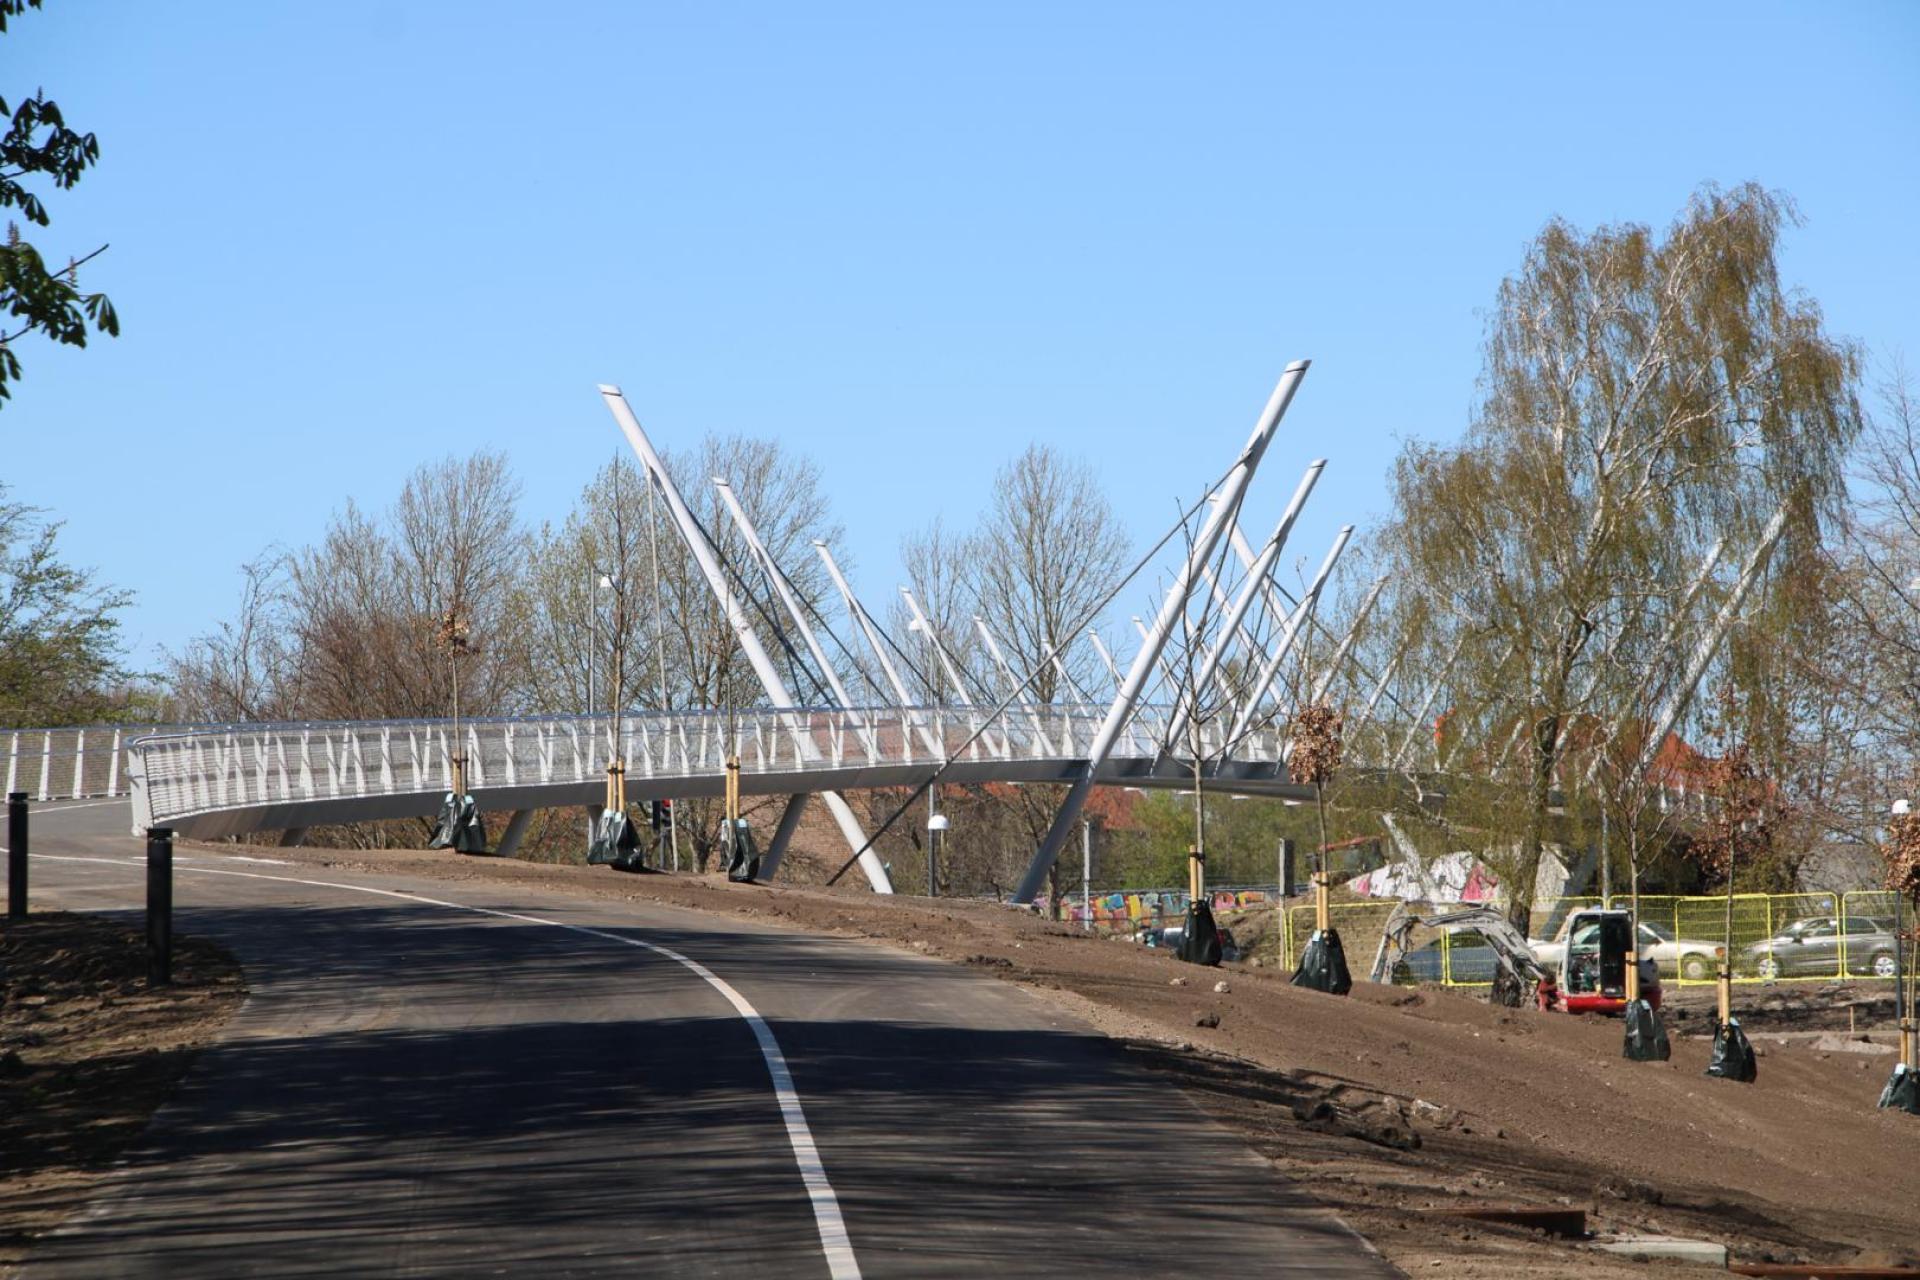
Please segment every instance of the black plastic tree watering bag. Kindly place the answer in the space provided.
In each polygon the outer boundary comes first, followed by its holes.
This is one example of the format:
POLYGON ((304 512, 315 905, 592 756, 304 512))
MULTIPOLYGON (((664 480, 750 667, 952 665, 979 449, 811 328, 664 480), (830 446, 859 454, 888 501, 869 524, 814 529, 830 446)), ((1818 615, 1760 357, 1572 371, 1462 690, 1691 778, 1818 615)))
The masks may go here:
POLYGON ((1625 1028, 1623 1057, 1637 1061, 1667 1061, 1671 1051, 1669 1039, 1658 1013, 1645 999, 1636 999, 1628 1004, 1625 1010, 1625 1028))
POLYGON ((1878 1106, 1882 1108, 1898 1109, 1920 1116, 1920 1072, 1912 1064, 1896 1064, 1894 1072, 1879 1099, 1878 1106))
POLYGON ((1222 956, 1222 948, 1217 927, 1208 902, 1196 900, 1188 903, 1178 955, 1182 961, 1207 966, 1219 966, 1222 956))
POLYGON ((1302 956, 1299 966, 1291 980, 1292 984, 1338 995, 1348 994, 1352 985, 1352 979, 1337 930, 1330 928, 1313 934, 1302 956))
POLYGON ((428 843, 428 849, 450 848, 460 853, 477 854, 486 853, 486 837, 484 827, 473 796, 448 792, 445 798, 433 833, 428 843))
POLYGON ((749 883, 754 881, 758 872, 760 860, 748 822, 743 818, 722 825, 723 849, 727 859, 729 881, 737 883, 749 883))
POLYGON ((1751 1083, 1757 1078, 1757 1060, 1751 1045, 1740 1026, 1737 1018, 1731 1018, 1717 1027, 1705 1075, 1751 1083))
POLYGON ((638 837, 625 810, 605 810, 596 824, 588 853, 588 863, 595 865, 614 865, 616 869, 631 870, 639 847, 638 837))

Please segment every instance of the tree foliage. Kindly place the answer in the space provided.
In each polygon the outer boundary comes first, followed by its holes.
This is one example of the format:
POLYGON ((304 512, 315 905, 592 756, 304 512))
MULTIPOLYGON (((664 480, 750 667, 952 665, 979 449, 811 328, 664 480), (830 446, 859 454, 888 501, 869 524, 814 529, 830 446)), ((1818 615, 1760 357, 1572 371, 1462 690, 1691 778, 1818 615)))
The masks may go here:
POLYGON ((1777 838, 1790 809, 1771 779, 1761 772, 1747 743, 1735 743, 1708 764, 1705 793, 1710 803, 1691 845, 1695 859, 1712 874, 1708 885, 1733 883, 1753 891, 1786 893, 1794 888, 1791 865, 1780 862, 1777 838))
POLYGON ((124 666, 118 613, 132 602, 130 593, 100 585, 89 571, 72 566, 60 558, 56 539, 61 525, 45 520, 43 511, 7 498, 7 488, 0 484, 0 726, 52 726, 113 719, 125 703, 130 674, 124 666))
MULTIPOLYGON (((85 347, 90 329, 118 336, 119 316, 104 293, 81 291, 78 266, 104 251, 105 246, 50 269, 41 250, 24 237, 17 222, 9 219, 0 252, 0 406, 11 396, 10 384, 22 375, 15 342, 36 331, 61 344, 85 347)), ((51 224, 45 201, 29 183, 37 178, 57 189, 71 189, 100 157, 96 136, 70 128, 59 105, 38 90, 11 108, 2 96, 0 104, 0 210, 15 210, 30 224, 44 228, 51 224)), ((0 0, 0 36, 6 32, 8 19, 40 5, 40 0, 0 0)))
MULTIPOLYGON (((1504 874, 1518 923, 1529 907, 1573 726, 1583 713, 1612 721, 1623 693, 1652 665, 1679 661, 1661 642, 1709 545, 1724 539, 1723 567, 1705 597, 1716 600, 1773 513, 1785 507, 1790 518, 1778 563, 1790 567, 1812 558, 1844 495, 1845 458, 1860 428, 1857 349, 1826 334, 1817 305, 1782 286, 1775 261, 1779 237, 1795 216, 1785 198, 1751 185, 1700 191, 1664 236, 1638 225, 1607 226, 1584 234, 1562 221, 1549 222, 1498 294, 1485 345, 1481 402, 1459 445, 1409 444, 1394 467, 1394 520, 1382 537, 1404 580, 1422 584, 1415 671, 1444 685, 1446 722, 1483 768, 1487 855, 1504 874)), ((1760 614, 1783 599, 1783 569, 1760 592, 1760 614)))
POLYGON ((1888 823, 1886 837, 1880 848, 1886 867, 1884 883, 1888 890, 1903 896, 1914 903, 1916 909, 1920 909, 1920 815, 1909 813, 1896 816, 1888 823))
POLYGON ((973 556, 977 610, 1007 631, 1003 639, 1009 662, 1021 676, 1038 671, 1031 689, 1036 701, 1046 703, 1074 698, 1049 659, 1058 653, 1073 681, 1090 688, 1102 681, 1093 656, 1072 628, 1084 622, 1124 572, 1128 549, 1126 534, 1090 467, 1045 444, 1035 444, 997 474, 992 503, 977 532, 973 556))
POLYGON ((1908 370, 1896 360, 1886 372, 1855 463, 1856 504, 1823 561, 1819 586, 1831 625, 1811 643, 1783 646, 1775 657, 1805 678, 1811 710, 1802 718, 1803 794, 1824 835, 1853 842, 1874 843, 1892 798, 1919 798, 1911 789, 1920 771, 1920 544, 1920 395, 1908 370))

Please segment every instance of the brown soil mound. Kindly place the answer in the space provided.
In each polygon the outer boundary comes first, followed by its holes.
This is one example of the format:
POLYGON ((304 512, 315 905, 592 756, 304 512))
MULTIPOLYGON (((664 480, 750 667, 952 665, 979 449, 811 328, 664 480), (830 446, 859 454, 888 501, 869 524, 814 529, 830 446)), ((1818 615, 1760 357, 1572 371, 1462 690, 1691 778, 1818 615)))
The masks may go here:
POLYGON ((1683 1235, 1724 1241, 1741 1259, 1846 1263, 1865 1251, 1916 1254, 1920 1120, 1873 1106, 1892 1062, 1883 1055, 1823 1052, 1809 1039, 1761 1041, 1760 1081, 1750 1087, 1706 1078, 1702 1014, 1675 1010, 1673 1060, 1652 1065, 1622 1060, 1620 1021, 1497 1008, 1465 995, 1359 984, 1344 1000, 1296 989, 1271 967, 1189 968, 1168 954, 1092 935, 991 903, 875 896, 863 890, 733 885, 716 876, 650 875, 415 852, 353 853, 303 848, 276 854, 305 864, 519 884, 591 896, 711 910, 820 933, 859 937, 962 963, 1041 991, 1136 1048, 1145 1064, 1169 1074, 1288 1173, 1311 1186, 1399 1265, 1420 1274, 1527 1276, 1646 1274, 1649 1267, 1542 1240, 1521 1229, 1443 1219, 1445 1209, 1488 1204, 1580 1205, 1597 1231, 1683 1235))
POLYGON ((96 916, 44 912, 22 921, 0 922, 0 1266, 18 1262, 30 1237, 49 1229, 80 1203, 89 1187, 135 1138, 172 1091, 199 1047, 211 1039, 244 998, 239 968, 228 954, 203 939, 175 938, 172 987, 147 989, 144 938, 124 925, 96 916))

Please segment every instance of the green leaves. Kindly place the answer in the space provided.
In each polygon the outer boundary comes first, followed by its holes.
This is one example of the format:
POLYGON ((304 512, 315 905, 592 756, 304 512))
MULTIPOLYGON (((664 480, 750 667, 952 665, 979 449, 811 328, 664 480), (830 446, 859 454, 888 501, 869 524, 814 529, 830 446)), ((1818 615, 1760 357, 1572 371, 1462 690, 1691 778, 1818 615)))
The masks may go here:
MULTIPOLYGON (((1824 332, 1818 306, 1782 285, 1776 259, 1780 235, 1795 219, 1787 197, 1752 185, 1701 188, 1664 234, 1634 223, 1582 230, 1555 218, 1536 237, 1518 271, 1501 283, 1484 348, 1483 398, 1460 444, 1409 446, 1396 466, 1394 520, 1383 535, 1402 580, 1423 584, 1404 627, 1425 679, 1443 684, 1448 721, 1464 742, 1457 769, 1479 775, 1490 802, 1486 845, 1518 848, 1509 882, 1526 897, 1557 792, 1586 788, 1582 745, 1652 719, 1673 687, 1770 518, 1787 509, 1786 555, 1763 583, 1746 629, 1758 649, 1780 650, 1789 625, 1810 617, 1783 589, 1794 549, 1816 550, 1844 495, 1845 461, 1861 427, 1858 347, 1824 332), (1725 547, 1698 601, 1688 587, 1715 542, 1725 547)), ((1744 639, 1722 647, 1721 667, 1736 662, 1744 639)), ((1641 778, 1611 783, 1641 789, 1641 778)))
MULTIPOLYGON (((104 294, 78 291, 77 266, 104 251, 104 246, 58 270, 49 271, 35 246, 21 237, 17 223, 9 221, 6 245, 0 247, 0 405, 10 397, 9 383, 20 378, 21 364, 11 344, 34 331, 62 344, 85 347, 89 328, 115 337, 120 333, 117 313, 104 294)), ((45 227, 51 222, 45 202, 25 181, 38 176, 59 190, 71 189, 100 157, 96 136, 69 128, 58 105, 38 91, 10 112, 5 99, 0 99, 0 115, 7 123, 0 137, 0 209, 16 209, 29 224, 45 227)), ((40 0, 0 0, 0 34, 5 32, 8 18, 40 6, 40 0)))
MULTIPOLYGON (((0 0, 0 34, 6 33, 8 18, 22 14, 28 7, 37 9, 41 7, 41 0, 0 0)), ((0 114, 4 114, 4 105, 0 103, 0 114)))
POLYGON ((9 499, 0 485, 0 725, 55 725, 96 722, 109 717, 132 675, 123 667, 118 614, 131 600, 129 593, 100 586, 87 571, 74 568, 59 557, 56 541, 59 524, 45 520, 41 511, 9 499))

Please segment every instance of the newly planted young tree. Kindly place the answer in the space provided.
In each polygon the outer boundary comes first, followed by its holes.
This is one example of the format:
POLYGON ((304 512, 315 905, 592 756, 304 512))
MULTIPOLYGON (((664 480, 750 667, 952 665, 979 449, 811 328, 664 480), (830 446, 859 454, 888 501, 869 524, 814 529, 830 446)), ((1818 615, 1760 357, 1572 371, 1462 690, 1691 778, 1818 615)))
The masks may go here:
POLYGON ((461 727, 460 676, 461 661, 474 653, 470 615, 457 597, 438 617, 433 637, 433 649, 447 663, 451 705, 450 766, 451 782, 438 824, 428 843, 428 848, 452 848, 461 853, 484 853, 487 838, 474 799, 467 789, 467 767, 469 763, 461 727))
POLYGON ((1722 751, 1707 767, 1705 789, 1708 811, 1695 846, 1697 858, 1708 871, 1724 878, 1723 954, 1720 968, 1715 1041, 1708 1074, 1750 1083, 1756 1076, 1755 1056, 1732 1010, 1735 893, 1738 875, 1745 869, 1763 866, 1771 859, 1777 832, 1789 809, 1774 780, 1764 772, 1746 737, 1743 713, 1748 709, 1729 687, 1721 693, 1718 710, 1722 751))
POLYGON ((1288 768, 1293 779, 1313 786, 1319 839, 1314 872, 1316 928, 1292 982, 1339 995, 1350 989, 1351 979, 1340 938, 1331 923, 1327 861, 1327 825, 1325 813, 1325 792, 1341 767, 1344 752, 1343 721, 1338 711, 1323 702, 1304 707, 1295 717, 1292 754, 1288 768))
POLYGON ((1900 1055, 1894 1071, 1879 1100, 1880 1108, 1898 1108, 1920 1116, 1920 1010, 1915 1009, 1920 986, 1920 814, 1913 813, 1910 800, 1897 805, 1879 850, 1886 864, 1885 884, 1895 899, 1895 1008, 1900 1027, 1900 1055), (1907 948, 1910 940, 1912 946, 1905 964, 1898 963, 1899 953, 1907 948))

